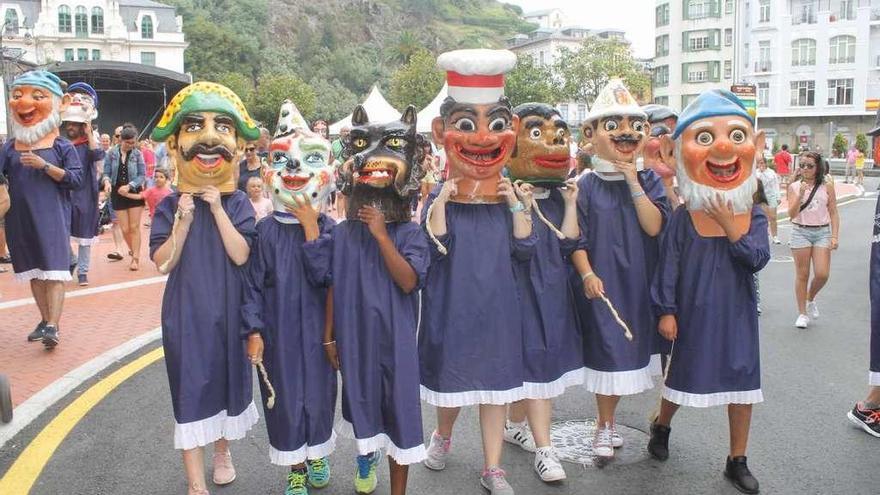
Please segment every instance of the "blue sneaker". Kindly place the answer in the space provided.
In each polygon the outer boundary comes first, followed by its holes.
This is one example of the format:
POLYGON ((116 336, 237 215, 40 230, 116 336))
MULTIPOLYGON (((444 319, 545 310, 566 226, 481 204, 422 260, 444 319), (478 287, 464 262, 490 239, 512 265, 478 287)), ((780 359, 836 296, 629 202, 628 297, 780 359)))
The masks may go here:
POLYGON ((374 492, 377 486, 377 480, 376 467, 381 457, 381 452, 377 451, 368 455, 361 455, 357 456, 357 471, 354 481, 355 489, 358 494, 368 495, 374 492))
POLYGON ((330 483, 330 465, 328 456, 323 458, 307 461, 308 475, 308 480, 310 485, 315 488, 324 488, 330 483))
POLYGON ((296 470, 292 470, 288 475, 288 485, 285 491, 285 495, 308 495, 307 480, 308 475, 306 469, 300 469, 296 470))

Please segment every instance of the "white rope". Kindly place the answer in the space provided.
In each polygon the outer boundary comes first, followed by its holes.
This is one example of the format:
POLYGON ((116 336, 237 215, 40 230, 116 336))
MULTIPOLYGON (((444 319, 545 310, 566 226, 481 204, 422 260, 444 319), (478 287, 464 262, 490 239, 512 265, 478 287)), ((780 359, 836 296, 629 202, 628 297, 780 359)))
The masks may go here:
POLYGON ((433 201, 429 207, 426 216, 426 230, 429 236, 432 241, 436 246, 441 255, 448 255, 448 250, 439 240, 434 234, 431 225, 431 221, 432 217, 433 209, 436 204, 436 201, 433 201))
POLYGON ((607 306, 618 324, 623 328, 626 337, 628 341, 633 341, 633 336, 630 329, 626 323, 626 322, 622 320, 617 311, 610 300, 609 300, 603 292, 600 296, 607 306))
POLYGON ((534 210, 540 220, 561 240, 566 238, 565 234, 544 216, 538 204, 537 200, 533 197, 531 200, 531 206, 534 210))
POLYGON ((261 376, 261 378, 266 387, 268 391, 269 395, 266 402, 266 407, 269 409, 273 409, 275 402, 276 395, 275 390, 270 381, 266 370, 262 362, 263 361, 259 361, 254 363, 258 370, 261 376))
MULTIPOLYGON (((667 387, 667 381, 675 346, 675 340, 672 340, 671 346, 663 372, 663 389, 665 390, 667 387)), ((652 423, 656 422, 659 417, 660 411, 661 406, 662 408, 663 394, 663 390, 661 390, 658 401, 657 407, 650 417, 651 424, 652 423)))

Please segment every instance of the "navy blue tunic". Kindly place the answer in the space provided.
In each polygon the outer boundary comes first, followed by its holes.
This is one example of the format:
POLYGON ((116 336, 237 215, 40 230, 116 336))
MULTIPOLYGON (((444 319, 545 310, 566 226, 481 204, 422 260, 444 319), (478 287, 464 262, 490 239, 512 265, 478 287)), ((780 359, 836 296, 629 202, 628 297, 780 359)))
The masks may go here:
MULTIPOLYGON (((268 394, 263 381, 259 380, 263 396, 264 410, 270 445, 270 458, 275 465, 293 465, 329 455, 334 446, 333 428, 337 387, 336 374, 328 362, 322 345, 325 319, 326 289, 313 284, 305 272, 303 250, 305 235, 301 225, 279 221, 275 216, 268 216, 257 224, 257 240, 251 251, 248 266, 248 283, 242 313, 246 329, 259 331, 265 343, 263 362, 276 393, 274 409, 264 408, 268 394)), ((319 218, 320 233, 327 236, 335 224, 334 220, 322 214, 319 218)))
POLYGON ((67 281, 71 279, 69 270, 70 254, 69 244, 71 211, 69 191, 79 188, 83 179, 80 161, 72 144, 65 139, 56 138, 51 148, 32 151, 50 164, 65 169, 66 173, 60 182, 56 182, 44 171, 21 165, 21 153, 14 148, 14 139, 7 141, 0 156, 0 173, 8 177, 11 207, 5 218, 8 244, 16 278, 23 281, 34 279, 67 281))
MULTIPOLYGON (((534 231, 528 238, 520 240, 513 238, 512 216, 507 204, 470 204, 447 202, 446 207, 447 233, 439 238, 449 252, 443 256, 432 243, 432 261, 423 295, 424 304, 419 335, 419 350, 421 365, 422 398, 434 406, 455 407, 479 404, 507 404, 524 398, 523 313, 514 272, 514 262, 528 262, 535 250, 536 238, 534 231)), ((439 185, 426 201, 423 217, 439 191, 439 185)))
MULTIPOLYGON (((198 198, 194 198, 194 217, 185 242, 177 245, 181 255, 178 263, 169 275, 163 298, 161 318, 165 356, 175 420, 175 448, 188 449, 208 444, 222 437, 232 440, 242 438, 259 417, 252 399, 251 365, 246 356, 244 335, 249 332, 243 325, 240 310, 245 282, 244 268, 236 266, 228 256, 209 205, 198 198)), ((255 237, 254 210, 246 195, 239 190, 222 197, 222 206, 238 232, 252 245, 255 237)), ((159 247, 169 239, 180 196, 173 192, 159 204, 153 218, 150 239, 151 259, 159 247)))
POLYGON ((750 404, 762 401, 759 351, 759 333, 755 285, 752 276, 763 268, 770 259, 767 218, 759 206, 753 206, 750 230, 734 244, 725 237, 701 237, 696 231, 687 208, 681 207, 674 212, 661 250, 659 266, 652 287, 652 300, 656 315, 676 315, 678 336, 673 349, 664 398, 681 405, 703 407, 734 403, 750 404))
MULTIPOLYGON (((533 213, 533 227, 537 240, 534 254, 529 261, 516 263, 516 277, 522 302, 524 377, 526 398, 545 399, 561 395, 566 387, 583 383, 583 344, 574 309, 574 298, 568 279, 569 257, 578 245, 578 239, 560 239, 533 213)), ((564 199, 557 188, 547 192, 551 195, 537 202, 544 216, 557 227, 561 226, 565 211, 564 199)))
POLYGON ((875 215, 871 252, 870 267, 870 283, 871 317, 870 360, 869 384, 873 386, 880 386, 880 200, 878 200, 875 215))
POLYGON ((72 191, 70 195, 71 207, 71 237, 80 244, 87 245, 93 244, 97 239, 99 223, 98 197, 99 191, 99 185, 95 161, 103 160, 105 153, 101 148, 90 150, 87 142, 74 146, 82 167, 82 183, 81 187, 72 191))
MULTIPOLYGON (((352 429, 361 455, 383 449, 401 465, 420 462, 425 459, 418 380, 419 360, 416 337, 419 302, 418 292, 404 293, 392 279, 375 239, 365 224, 359 221, 345 221, 336 226, 332 233, 304 245, 307 267, 313 279, 333 286, 334 326, 342 376, 342 417, 352 429)), ((427 242, 417 223, 387 223, 388 233, 398 251, 416 272, 419 288, 424 282, 430 260, 427 242)))
MULTIPOLYGON (((607 395, 629 395, 639 393, 653 386, 650 367, 651 355, 657 352, 656 321, 650 307, 650 284, 655 269, 660 236, 652 237, 645 233, 639 222, 630 188, 624 180, 605 180, 596 173, 588 173, 579 180, 578 215, 581 233, 580 249, 585 249, 594 272, 603 282, 605 293, 634 335, 630 342, 602 299, 586 299, 580 276, 575 272, 571 280, 584 341, 585 385, 591 392, 607 395)), ((638 178, 647 196, 659 210, 665 226, 670 210, 661 179, 651 170, 638 172, 638 178)))

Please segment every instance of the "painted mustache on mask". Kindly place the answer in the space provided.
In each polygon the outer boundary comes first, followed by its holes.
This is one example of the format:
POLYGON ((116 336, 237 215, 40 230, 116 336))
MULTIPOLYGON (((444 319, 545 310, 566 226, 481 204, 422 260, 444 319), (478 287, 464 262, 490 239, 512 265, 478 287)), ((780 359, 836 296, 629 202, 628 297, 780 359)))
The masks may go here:
POLYGON ((182 151, 183 158, 187 161, 190 161, 196 157, 196 155, 203 154, 208 155, 217 154, 223 156, 226 161, 231 161, 234 157, 232 151, 222 145, 210 147, 201 143, 197 143, 188 149, 182 151))
POLYGON ((631 143, 639 143, 642 139, 638 136, 629 134, 625 134, 620 136, 612 137, 611 140, 616 143, 630 142, 631 143))

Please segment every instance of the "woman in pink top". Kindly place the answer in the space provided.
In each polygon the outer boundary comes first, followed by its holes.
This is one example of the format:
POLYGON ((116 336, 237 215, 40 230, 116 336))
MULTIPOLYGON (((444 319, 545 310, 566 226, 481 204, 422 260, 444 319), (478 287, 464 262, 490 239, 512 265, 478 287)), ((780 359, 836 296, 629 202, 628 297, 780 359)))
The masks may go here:
POLYGON ((811 320, 820 317, 815 298, 828 279, 830 270, 830 252, 838 247, 839 221, 833 180, 826 182, 821 154, 813 152, 804 152, 800 156, 797 174, 798 179, 788 186, 788 213, 792 223, 792 231, 790 244, 796 268, 795 291, 799 314, 795 323, 796 328, 807 328, 811 320), (813 268, 813 280, 809 280, 811 264, 813 268))
POLYGON ((259 177, 250 177, 247 182, 247 193, 250 200, 255 211, 255 219, 258 221, 267 216, 272 215, 274 208, 272 201, 263 195, 263 180, 259 177))

